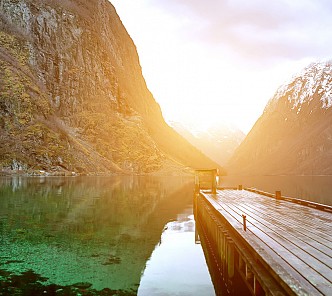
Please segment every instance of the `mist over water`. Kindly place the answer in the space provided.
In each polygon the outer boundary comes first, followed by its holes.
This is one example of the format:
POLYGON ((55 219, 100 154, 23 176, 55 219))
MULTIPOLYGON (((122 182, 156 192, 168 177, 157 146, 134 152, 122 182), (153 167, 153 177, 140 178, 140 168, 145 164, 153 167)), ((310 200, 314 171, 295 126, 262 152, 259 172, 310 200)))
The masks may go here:
POLYGON ((202 288, 213 296, 213 288, 200 245, 195 245, 195 224, 192 213, 193 182, 191 178, 115 177, 37 178, 18 178, 0 178, 0 232, 1 236, 0 253, 0 292, 12 293, 21 291, 24 295, 55 291, 60 295, 83 293, 88 290, 93 295, 119 293, 116 295, 136 295, 138 291, 144 295, 176 295, 201 295, 202 288))

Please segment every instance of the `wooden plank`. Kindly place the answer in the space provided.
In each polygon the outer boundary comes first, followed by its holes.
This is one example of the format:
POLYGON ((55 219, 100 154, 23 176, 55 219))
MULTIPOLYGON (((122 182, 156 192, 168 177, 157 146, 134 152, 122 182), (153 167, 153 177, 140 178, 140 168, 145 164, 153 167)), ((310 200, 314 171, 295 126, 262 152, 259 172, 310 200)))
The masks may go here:
MULTIPOLYGON (((257 214, 261 214, 265 219, 269 218, 271 220, 276 224, 281 224, 286 225, 293 230, 295 230, 313 239, 322 244, 325 244, 326 248, 332 249, 332 244, 329 240, 325 240, 325 238, 320 237, 315 234, 315 228, 309 227, 311 228, 302 227, 302 220, 300 224, 299 222, 291 219, 287 219, 288 214, 287 217, 284 213, 283 216, 279 217, 276 215, 274 210, 272 207, 266 208, 259 208, 259 204, 257 205, 255 201, 246 199, 238 199, 237 201, 241 206, 249 208, 256 212, 257 214)), ((330 226, 325 228, 324 234, 329 234, 332 230, 330 226)), ((225 196, 221 197, 229 202, 227 203, 234 201, 230 198, 225 199, 225 196)), ((329 225, 331 225, 332 220, 326 220, 324 221, 330 221, 329 225)), ((296 216, 293 213, 292 217, 296 216)))
MULTIPOLYGON (((312 235, 318 238, 319 236, 319 241, 325 244, 330 248, 332 244, 331 238, 329 234, 332 231, 331 226, 331 214, 322 212, 317 210, 294 204, 290 204, 287 202, 281 201, 277 201, 258 195, 254 193, 249 193, 250 195, 246 195, 246 191, 243 191, 242 196, 238 196, 237 201, 248 204, 248 197, 251 198, 250 203, 255 205, 255 209, 263 212, 268 213, 272 216, 276 217, 286 222, 287 221, 292 224, 292 227, 298 227, 303 228, 304 231, 308 233, 312 233, 312 235), (299 216, 301 211, 307 211, 306 216, 299 216), (320 219, 318 221, 314 219, 318 216, 318 215, 320 219), (321 224, 320 229, 318 229, 317 224, 321 224), (329 220, 326 214, 330 216, 329 220)), ((233 194, 230 192, 224 192, 224 194, 233 194)))
POLYGON ((292 267, 288 262, 284 260, 273 251, 266 243, 250 233, 243 231, 241 222, 229 213, 217 203, 218 202, 206 194, 202 194, 221 214, 230 224, 237 233, 241 235, 248 244, 254 250, 259 254, 262 264, 269 270, 273 271, 280 283, 284 283, 293 291, 298 295, 322 295, 322 293, 318 290, 305 279, 302 275, 298 273, 293 271, 292 267))
MULTIPOLYGON (((311 207, 324 211, 331 213, 332 213, 332 206, 326 205, 311 201, 295 198, 291 197, 281 196, 280 199, 285 200, 290 202, 299 204, 311 207)), ((246 188, 245 190, 267 196, 271 197, 275 197, 275 195, 270 193, 255 189, 256 188, 246 188)))
MULTIPOLYGON (((298 204, 295 203, 291 204, 287 201, 280 201, 280 205, 283 205, 291 209, 295 209, 308 212, 311 216, 321 220, 323 222, 327 219, 330 223, 331 219, 331 213, 322 211, 311 207, 305 206, 298 204)), ((272 198, 265 199, 265 197, 258 194, 253 194, 249 192, 243 191, 243 194, 247 196, 253 196, 251 197, 261 198, 261 200, 265 200, 269 205, 273 205, 274 204, 276 200, 272 198)))
MULTIPOLYGON (((325 254, 331 256, 331 251, 332 252, 331 248, 332 244, 328 242, 326 245, 322 244, 321 240, 313 234, 313 238, 307 234, 309 229, 305 229, 305 231, 299 231, 294 227, 296 226, 293 221, 290 223, 284 223, 285 219, 275 219, 273 214, 267 215, 265 210, 261 212, 257 210, 257 205, 252 202, 253 201, 248 202, 244 202, 241 199, 241 203, 240 207, 245 207, 241 209, 245 212, 244 208, 253 210, 252 211, 253 214, 254 210, 256 214, 260 214, 261 218, 267 219, 272 222, 273 225, 277 225, 280 227, 285 227, 284 229, 285 233, 289 233, 294 235, 297 234, 299 238, 314 246, 316 246, 321 252, 325 252, 325 254)), ((227 199, 227 203, 232 203, 234 199, 227 199)), ((327 229, 326 232, 331 233, 330 229, 327 229)))
POLYGON ((305 243, 318 250, 321 254, 318 254, 319 258, 322 254, 323 261, 325 260, 325 263, 329 262, 329 266, 332 266, 332 250, 328 247, 318 241, 314 239, 302 232, 294 230, 291 226, 285 223, 277 223, 279 220, 274 219, 269 216, 261 214, 260 213, 256 214, 252 212, 252 208, 245 206, 238 206, 244 213, 249 213, 253 218, 257 219, 266 226, 271 228, 275 231, 277 231, 283 235, 288 237, 289 235, 294 236, 302 242, 300 243, 305 243), (265 221, 269 224, 265 224, 264 222, 265 221))
MULTIPOLYGON (((273 199, 267 199, 257 194, 248 193, 244 193, 244 198, 248 197, 253 199, 254 200, 259 200, 261 205, 264 207, 264 206, 271 207, 277 210, 280 209, 287 209, 292 212, 295 213, 295 219, 299 219, 303 220, 303 216, 308 215, 312 218, 317 219, 317 223, 319 221, 323 226, 326 222, 330 223, 331 221, 331 214, 312 208, 295 204, 292 204, 286 201, 277 201, 273 199)), ((305 221, 311 224, 312 224, 312 221, 305 221)))
MULTIPOLYGON (((281 232, 285 235, 289 234, 295 236, 303 242, 317 249, 320 253, 324 254, 323 257, 319 256, 326 263, 330 266, 332 266, 332 249, 327 242, 327 244, 322 243, 318 236, 313 235, 301 229, 295 229, 293 223, 288 222, 283 219, 276 219, 273 215, 269 215, 264 212, 258 211, 255 207, 250 204, 241 203, 238 207, 245 213, 251 213, 254 217, 259 219, 263 219, 269 223, 270 227, 274 227, 279 229, 279 233, 281 232), (328 258, 324 257, 325 254, 328 258)), ((317 259, 319 258, 315 256, 317 259)), ((260 220, 262 222, 264 221, 260 220)))
MULTIPOLYGON (((322 229, 324 231, 329 230, 325 228, 328 227, 331 231, 331 214, 318 210, 304 206, 299 205, 295 204, 291 204, 285 201, 276 201, 272 199, 267 199, 261 204, 267 208, 276 210, 276 214, 282 214, 286 219, 291 218, 301 222, 306 224, 305 225, 313 227, 311 230, 318 224, 322 229), (293 215, 286 215, 280 212, 284 210, 288 210, 286 211, 293 215), (311 219, 306 220, 306 217, 311 219)), ((262 197, 258 195, 253 195, 252 198, 254 199, 260 198, 262 201, 262 197)), ((328 238, 331 242, 332 239, 329 236, 328 238)))
MULTIPOLYGON (((263 219, 251 212, 243 211, 242 208, 235 205, 236 208, 240 210, 241 213, 245 213, 247 216, 247 223, 250 223, 265 233, 273 239, 281 244, 288 249, 295 255, 305 262, 310 261, 310 266, 314 268, 318 272, 321 274, 331 282, 332 282, 332 258, 329 256, 323 253, 317 248, 313 247, 304 240, 299 239, 296 232, 291 233, 278 225, 273 224, 263 219)), ((231 203, 226 204, 229 206, 231 203)))
POLYGON ((301 218, 300 215, 305 215, 309 214, 311 218, 317 219, 324 224, 324 223, 327 219, 330 224, 331 218, 331 214, 326 212, 321 211, 316 209, 305 206, 290 203, 286 201, 278 201, 274 199, 270 198, 265 198, 265 197, 258 194, 245 191, 243 191, 242 196, 243 197, 248 197, 254 199, 254 200, 259 199, 259 200, 261 204, 269 207, 273 207, 276 209, 288 209, 295 212, 297 218, 301 218))
POLYGON ((330 213, 321 214, 320 211, 310 208, 302 209, 302 206, 285 202, 281 203, 276 203, 272 199, 255 194, 248 197, 241 193, 247 191, 227 191, 217 193, 219 194, 213 199, 214 207, 227 213, 240 224, 242 223, 242 213, 247 213, 248 229, 267 245, 266 246, 274 251, 285 260, 292 265, 295 270, 305 279, 307 277, 313 286, 317 287, 325 294, 332 293, 332 276, 330 250, 326 245, 324 250, 327 254, 323 253, 318 247, 322 245, 319 240, 325 240, 325 243, 329 244, 329 240, 324 239, 331 233, 330 213), (309 215, 320 222, 324 221, 324 223, 320 228, 321 234, 324 238, 316 236, 317 241, 311 239, 310 243, 314 246, 305 243, 306 236, 301 231, 298 237, 298 230, 293 227, 290 232, 290 225, 286 226, 275 219, 271 221, 271 213, 267 218, 270 220, 264 220, 263 212, 271 212, 271 207, 274 216, 276 211, 285 217, 285 213, 293 212, 292 218, 289 222, 302 224, 302 220, 298 218, 298 210, 305 214, 305 219, 309 215), (256 214, 254 213, 256 205, 259 210, 256 214), (294 222, 293 215, 297 216, 294 222), (248 209, 248 203, 250 203, 250 207, 248 209))
MULTIPOLYGON (((322 293, 331 296, 332 290, 330 279, 322 275, 323 274, 329 277, 331 273, 331 269, 327 267, 317 260, 311 257, 306 259, 310 260, 310 265, 304 261, 306 256, 304 251, 294 245, 288 244, 288 242, 272 232, 265 232, 259 227, 258 223, 254 224, 248 221, 247 224, 247 229, 254 234, 278 255, 284 260, 288 262, 294 270, 305 278, 322 293)), ((239 217, 240 221, 241 214, 227 204, 223 203, 218 205, 221 206, 234 217, 239 217)), ((306 257, 309 257, 308 253, 306 257)))

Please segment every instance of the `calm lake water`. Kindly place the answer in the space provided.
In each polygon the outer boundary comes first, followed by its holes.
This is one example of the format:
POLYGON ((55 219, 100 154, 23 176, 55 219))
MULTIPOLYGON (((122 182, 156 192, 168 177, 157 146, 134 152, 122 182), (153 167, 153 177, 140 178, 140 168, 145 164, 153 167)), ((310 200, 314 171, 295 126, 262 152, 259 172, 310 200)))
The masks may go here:
POLYGON ((280 191, 283 196, 298 198, 316 202, 332 206, 332 176, 252 176, 248 177, 242 176, 228 176, 224 177, 221 177, 220 186, 234 186, 236 187, 241 184, 245 187, 254 187, 257 189, 273 193, 276 191, 280 191))
MULTIPOLYGON (((201 245, 195 243, 195 222, 193 217, 192 204, 194 184, 191 178, 115 177, 29 178, 0 178, 0 295, 159 295, 215 295, 201 245)), ((332 205, 332 177, 291 177, 287 176, 243 177, 221 177, 221 186, 236 186, 240 184, 246 187, 252 187, 271 192, 281 190, 283 195, 301 198, 332 205)))
POLYGON ((157 295, 214 295, 214 291, 201 247, 195 243, 195 225, 192 209, 193 186, 192 179, 172 178, 104 177, 75 177, 71 178, 0 178, 0 295, 157 295))

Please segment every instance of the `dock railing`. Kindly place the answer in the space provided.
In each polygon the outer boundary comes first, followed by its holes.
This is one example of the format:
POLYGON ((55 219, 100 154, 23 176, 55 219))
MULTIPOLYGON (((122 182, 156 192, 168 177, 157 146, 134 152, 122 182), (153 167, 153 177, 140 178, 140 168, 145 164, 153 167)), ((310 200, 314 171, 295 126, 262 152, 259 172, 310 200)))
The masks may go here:
POLYGON ((329 234, 326 217, 328 217, 328 213, 318 213, 322 211, 332 213, 332 207, 305 200, 283 196, 280 190, 271 193, 239 185, 235 187, 218 187, 218 170, 197 170, 195 177, 194 212, 197 231, 195 235, 195 241, 201 243, 216 291, 216 295, 251 295, 255 296, 278 295, 321 295, 320 290, 325 295, 331 295, 331 286, 326 286, 328 273, 324 274, 320 270, 326 271, 327 265, 321 258, 317 261, 315 256, 321 256, 325 259, 327 250, 324 242, 329 242, 329 234), (310 243, 306 243, 310 237, 302 231, 311 230, 310 225, 306 226, 306 220, 302 221, 301 215, 294 220, 288 220, 286 213, 281 219, 270 220, 273 215, 279 211, 285 214, 289 208, 296 214, 299 208, 303 208, 304 213, 315 212, 314 216, 322 215, 324 221, 320 227, 322 232, 320 236, 315 234, 310 243), (310 261, 306 258, 313 258, 315 266, 311 267, 312 273, 319 281, 319 289, 315 281, 309 282, 305 277, 310 261), (292 237, 286 233, 297 222, 301 225, 294 228, 302 230, 297 232, 292 231, 292 237), (305 267, 302 273, 296 268, 289 268, 290 262, 305 267), (310 210, 295 205, 293 203, 314 209, 310 210), (267 206, 271 208, 270 214, 266 213, 267 206), (306 252, 302 251, 304 241, 306 252), (324 252, 320 249, 317 245, 324 247, 324 252), (317 240, 322 237, 323 243, 317 240), (286 257, 282 260, 280 254, 286 257), (262 203, 265 207, 259 208, 262 203), (308 250, 313 251, 311 255, 308 250), (257 193, 254 195, 248 192, 257 193), (275 198, 275 202, 270 201, 275 198), (305 263, 301 263, 300 259, 305 263))
POLYGON ((245 190, 263 195, 269 197, 274 198, 277 200, 282 200, 303 205, 309 207, 315 208, 319 210, 332 213, 332 206, 331 206, 297 198, 285 196, 282 195, 280 190, 275 191, 275 193, 266 192, 252 187, 244 187, 243 185, 239 185, 235 187, 219 187, 219 169, 200 169, 195 171, 195 193, 199 194, 200 190, 212 190, 210 191, 212 194, 216 194, 218 190, 224 190, 228 189, 239 190, 245 190))
POLYGON ((257 188, 245 188, 245 190, 263 195, 269 197, 274 198, 277 200, 282 200, 290 202, 295 203, 309 207, 315 208, 319 210, 332 213, 332 206, 327 205, 318 203, 316 202, 305 200, 297 198, 289 197, 281 195, 281 191, 276 191, 275 194, 256 189, 257 188))

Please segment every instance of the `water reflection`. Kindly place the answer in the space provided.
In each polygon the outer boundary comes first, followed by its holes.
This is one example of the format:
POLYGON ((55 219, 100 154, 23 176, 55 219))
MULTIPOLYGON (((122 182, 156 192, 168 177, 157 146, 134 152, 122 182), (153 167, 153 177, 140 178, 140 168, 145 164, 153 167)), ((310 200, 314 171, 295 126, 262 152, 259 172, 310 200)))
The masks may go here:
POLYGON ((247 177, 243 176, 229 176, 221 178, 221 186, 237 186, 241 184, 245 187, 254 187, 261 190, 273 193, 277 190, 281 190, 282 195, 292 197, 299 198, 324 204, 328 205, 332 205, 332 176, 251 176, 247 177))
MULTIPOLYGON (((54 285, 60 291, 66 291, 71 284, 71 289, 98 291, 104 289, 105 295, 113 295, 114 290, 125 291, 126 295, 136 294, 143 270, 156 245, 164 240, 161 234, 165 227, 174 227, 168 222, 177 220, 178 214, 183 212, 192 201, 193 184, 191 179, 173 178, 169 179, 128 177, 87 177, 83 178, 0 178, 0 233, 1 237, 0 254, 0 281, 4 282, 12 280, 13 276, 28 274, 41 275, 43 286, 54 285)), ((180 242, 177 247, 181 250, 182 246, 180 242)))
POLYGON ((138 292, 138 296, 173 295, 203 296, 215 295, 213 287, 205 261, 198 259, 204 256, 201 245, 195 244, 195 223, 192 211, 192 206, 177 217, 176 221, 170 222, 165 227, 160 243, 153 253, 144 272, 138 292), (179 244, 182 246, 180 249, 179 244))

